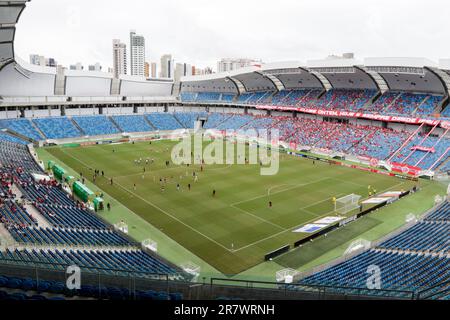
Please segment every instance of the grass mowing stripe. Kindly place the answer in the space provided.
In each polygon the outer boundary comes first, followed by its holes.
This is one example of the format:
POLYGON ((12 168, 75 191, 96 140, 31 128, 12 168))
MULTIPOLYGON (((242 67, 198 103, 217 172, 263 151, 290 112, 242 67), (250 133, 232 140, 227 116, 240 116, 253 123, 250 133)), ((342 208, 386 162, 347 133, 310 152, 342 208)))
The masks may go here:
MULTIPOLYGON (((176 217, 169 213, 165 210, 161 208, 149 201, 140 196, 126 188, 119 183, 115 182, 114 184, 119 186, 120 187, 125 191, 140 199, 153 207, 166 215, 182 224, 197 233, 220 246, 224 249, 228 251, 232 251, 231 250, 227 248, 220 243, 213 239, 209 237, 192 227, 176 217)), ((85 165, 88 165, 82 161, 74 156, 68 155, 68 156, 73 158, 81 163, 85 165)), ((105 175, 106 178, 110 178, 109 177, 105 175)))
MULTIPOLYGON (((49 152, 75 170, 82 173, 89 181, 92 168, 104 170, 107 176, 117 180, 112 187, 105 178, 97 178, 96 185, 136 214, 221 272, 232 275, 242 272, 263 262, 265 254, 287 244, 291 244, 309 235, 291 232, 291 226, 299 227, 328 215, 332 207, 331 201, 327 202, 332 196, 355 193, 362 195, 366 193, 366 184, 381 190, 394 187, 399 180, 353 169, 319 163, 314 165, 309 160, 283 156, 280 163, 280 172, 274 176, 259 176, 259 166, 244 165, 238 166, 205 166, 204 172, 197 167, 165 167, 165 161, 171 157, 168 151, 175 142, 162 141, 151 145, 144 143, 82 147, 69 149, 49 148, 49 152), (143 167, 135 164, 134 159, 154 158, 155 164, 148 166, 145 177, 141 178, 143 167), (186 186, 192 180, 191 171, 199 173, 199 183, 191 183, 193 189, 189 192, 186 186), (158 176, 169 178, 165 192, 161 193, 158 176), (268 208, 268 196, 274 201, 273 208, 268 208), (215 198, 211 196, 212 188, 219 192, 215 198), (178 192, 175 186, 178 182, 183 186, 178 192)), ((404 180, 405 190, 409 183, 404 180)))
POLYGON ((275 259, 275 262, 287 268, 299 269, 303 265, 317 258, 325 252, 329 251, 355 238, 360 234, 372 229, 382 222, 378 220, 370 217, 365 217, 360 220, 358 224, 351 224, 329 233, 326 237, 320 238, 312 242, 308 243, 285 254, 275 259))

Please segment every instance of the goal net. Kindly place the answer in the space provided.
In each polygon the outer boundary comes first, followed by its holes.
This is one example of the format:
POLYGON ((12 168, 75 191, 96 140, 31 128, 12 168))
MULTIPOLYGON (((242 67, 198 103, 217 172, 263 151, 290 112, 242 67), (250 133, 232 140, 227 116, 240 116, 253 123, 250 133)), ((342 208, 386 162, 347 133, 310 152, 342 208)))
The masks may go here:
POLYGON ((344 256, 346 256, 354 253, 360 250, 366 250, 370 248, 371 246, 371 242, 364 239, 359 239, 354 241, 349 245, 349 246, 344 253, 344 256))
POLYGON ((361 198, 361 196, 354 194, 353 194, 337 199, 336 202, 335 207, 335 211, 341 214, 345 214, 349 212, 358 208, 359 206, 359 202, 361 198))
POLYGON ((157 242, 154 241, 150 239, 147 239, 142 242, 143 247, 144 247, 154 252, 157 252, 158 250, 157 242))
POLYGON ((295 279, 300 273, 297 271, 293 269, 288 268, 276 272, 276 281, 279 283, 284 283, 288 284, 293 283, 295 279))

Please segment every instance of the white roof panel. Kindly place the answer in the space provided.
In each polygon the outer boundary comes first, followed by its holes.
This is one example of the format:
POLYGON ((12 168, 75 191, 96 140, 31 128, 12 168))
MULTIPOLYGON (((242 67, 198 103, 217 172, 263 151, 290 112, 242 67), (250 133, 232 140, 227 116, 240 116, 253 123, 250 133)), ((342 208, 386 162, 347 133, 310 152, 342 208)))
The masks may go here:
POLYGON ((427 66, 434 67, 438 65, 431 60, 421 57, 370 57, 364 59, 364 65, 368 67, 409 67, 422 68, 427 66))
POLYGON ((343 67, 350 67, 358 65, 362 65, 362 61, 361 61, 354 59, 348 59, 341 58, 337 59, 328 59, 308 60, 306 65, 310 68, 324 68, 343 67))

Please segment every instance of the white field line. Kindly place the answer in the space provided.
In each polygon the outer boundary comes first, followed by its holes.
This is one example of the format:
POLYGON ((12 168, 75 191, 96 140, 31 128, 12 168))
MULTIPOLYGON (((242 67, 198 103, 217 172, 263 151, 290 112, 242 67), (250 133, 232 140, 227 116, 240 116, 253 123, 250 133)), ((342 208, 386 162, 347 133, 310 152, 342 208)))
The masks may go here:
MULTIPOLYGON (((293 187, 288 188, 281 190, 277 192, 272 193, 271 195, 273 195, 281 193, 292 190, 297 188, 306 186, 320 182, 326 180, 331 179, 327 177, 328 178, 323 178, 307 183, 303 184, 293 185, 293 187)), ((258 199, 263 198, 269 196, 266 194, 258 196, 256 196, 256 197, 241 201, 234 203, 233 203, 229 206, 234 206, 238 205, 242 203, 249 202, 258 199)))
MULTIPOLYGON (((384 193, 390 190, 391 189, 396 188, 396 187, 401 185, 404 183, 402 182, 400 183, 399 183, 380 192, 380 193, 384 193)), ((333 211, 331 211, 323 215, 324 216, 325 216, 335 213, 334 209, 333 211)), ((307 210, 304 210, 307 208, 303 209, 304 211, 308 213, 313 214, 311 211, 307 210)), ((366 197, 365 199, 364 197, 362 201, 365 201, 369 199, 371 197, 366 197)))
MULTIPOLYGON (((113 184, 120 186, 118 187, 120 187, 125 191, 129 193, 147 203, 151 206, 175 220, 179 222, 193 231, 199 234, 209 240, 218 245, 229 252, 233 252, 231 250, 215 240, 197 230, 184 222, 178 218, 172 215, 163 209, 129 190, 117 182, 113 184)), ((87 165, 86 163, 75 157, 66 153, 66 155, 67 155, 73 158, 81 163, 85 165, 87 165)))
POLYGON ((293 186, 293 184, 280 184, 282 185, 278 185, 270 187, 267 192, 267 196, 270 196, 272 190, 278 188, 278 187, 289 186, 293 186))
POLYGON ((340 179, 334 178, 330 178, 332 179, 336 181, 337 181, 348 184, 354 185, 360 187, 367 187, 367 186, 357 183, 350 181, 348 181, 340 179))
MULTIPOLYGON (((280 235, 288 231, 293 230, 297 228, 312 222, 320 218, 320 217, 324 217, 335 213, 335 211, 334 210, 324 214, 316 217, 310 220, 299 225, 286 230, 257 241, 243 247, 237 249, 232 252, 237 252, 262 242, 280 235)), ((382 193, 386 192, 403 184, 403 182, 397 184, 382 191, 380 192, 382 193)), ((304 209, 310 207, 311 205, 308 206, 300 209, 310 214, 315 214, 313 213, 304 209)), ((362 201, 364 201, 370 198, 367 198, 362 201)), ((327 200, 322 201, 323 202, 327 200)))
POLYGON ((197 233, 209 240, 218 245, 224 249, 230 252, 232 252, 232 250, 231 250, 215 240, 204 234, 196 229, 192 227, 173 215, 169 213, 163 209, 149 201, 129 190, 120 184, 118 183, 114 183, 117 185, 127 192, 142 200, 163 213, 175 220, 197 233))
POLYGON ((263 218, 258 216, 251 213, 246 210, 240 208, 233 205, 229 205, 232 207, 238 210, 259 220, 269 224, 278 228, 278 229, 287 230, 287 229, 277 224, 271 222, 263 218))
MULTIPOLYGON (((315 221, 321 217, 327 216, 329 213, 322 215, 318 215, 307 210, 304 209, 307 208, 316 204, 331 200, 333 198, 327 198, 327 199, 319 201, 314 204, 309 205, 305 207, 299 208, 300 211, 304 211, 309 214, 314 215, 315 217, 301 224, 288 228, 283 231, 252 243, 243 247, 237 249, 232 252, 236 252, 247 248, 277 236, 289 231, 293 230, 307 224, 312 222, 315 221)), ((334 212, 333 210, 332 213, 334 212)))
MULTIPOLYGON (((324 217, 335 212, 334 210, 322 215, 317 216, 312 219, 301 224, 284 230, 260 240, 254 242, 234 250, 226 248, 226 247, 215 240, 205 235, 199 231, 173 216, 169 213, 150 202, 136 194, 127 189, 121 185, 117 183, 116 184, 129 193, 132 194, 167 215, 178 221, 190 229, 223 248, 229 252, 234 253, 240 251, 267 240, 278 236, 282 234, 312 222, 323 216, 324 217)), ((291 190, 300 187, 305 186, 326 180, 331 178, 327 177, 305 184, 300 184, 290 188, 273 193, 276 194, 291 190)), ((231 204, 230 206, 237 208, 236 205, 261 198, 266 197, 265 195, 231 204)), ((403 182, 399 183, 380 192, 386 192, 403 184, 403 182)), ((314 204, 311 204, 298 210, 304 210, 307 213, 315 215, 315 214, 305 209, 314 205, 314 204)), ((87 164, 75 157, 62 151, 67 155, 75 159, 88 167, 87 164)), ((321 201, 315 204, 317 204, 324 202, 331 198, 326 199, 321 201)), ((334 179, 343 182, 347 182, 343 180, 334 179)), ((260 218, 264 221, 270 223, 270 222, 260 218)), ((252 215, 251 213, 244 211, 245 212, 252 215)), ((370 198, 365 198, 364 201, 370 198)))
POLYGON ((319 218, 317 215, 316 217, 301 224, 296 226, 289 229, 287 229, 276 234, 274 234, 265 238, 252 243, 237 249, 232 252, 237 252, 245 249, 252 246, 265 241, 272 238, 276 237, 282 234, 297 228, 312 222, 318 219, 319 218))
MULTIPOLYGON (((154 170, 150 168, 146 167, 146 171, 145 174, 151 174, 166 171, 176 170, 180 170, 184 168, 188 170, 192 170, 193 168, 198 169, 199 169, 199 165, 195 165, 198 167, 192 166, 188 167, 176 166, 165 168, 154 170)), ((116 179, 127 178, 137 176, 139 176, 143 174, 143 172, 138 172, 140 173, 135 173, 127 175, 117 176, 113 177, 116 179)), ((214 171, 225 170, 229 168, 234 165, 228 165, 228 166, 220 168, 212 168, 204 167, 205 171, 214 171)), ((142 169, 144 168, 143 166, 142 169)))

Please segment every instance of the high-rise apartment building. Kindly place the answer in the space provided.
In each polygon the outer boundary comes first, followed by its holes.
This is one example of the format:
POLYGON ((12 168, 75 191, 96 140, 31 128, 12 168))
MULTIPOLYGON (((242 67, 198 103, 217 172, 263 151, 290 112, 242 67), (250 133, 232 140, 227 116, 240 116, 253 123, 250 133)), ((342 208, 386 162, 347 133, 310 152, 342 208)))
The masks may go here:
POLYGON ((154 62, 152 62, 151 65, 151 78, 157 78, 157 64, 154 62))
POLYGON ((93 65, 89 65, 88 68, 89 71, 101 72, 102 70, 102 65, 101 67, 100 63, 97 63, 93 65))
POLYGON ((261 60, 244 59, 240 58, 241 59, 223 59, 217 63, 217 72, 227 72, 250 66, 261 66, 262 63, 261 60))
POLYGON ((151 77, 150 76, 150 64, 147 62, 145 62, 144 67, 144 76, 147 78, 151 77))
POLYGON ((212 74, 213 72, 212 68, 208 67, 207 67, 204 69, 199 68, 195 67, 194 68, 192 75, 199 75, 212 74))
POLYGON ((53 58, 47 58, 41 55, 33 54, 31 54, 30 57, 30 64, 47 67, 57 67, 57 63, 55 59, 53 58))
POLYGON ((161 57, 161 68, 160 77, 163 78, 173 78, 174 76, 174 62, 172 58, 172 55, 168 54, 166 54, 161 57))
POLYGON ((84 70, 84 67, 81 62, 79 62, 73 65, 70 65, 69 69, 72 70, 80 71, 84 70))
POLYGON ((179 82, 182 76, 189 76, 193 75, 192 72, 192 66, 188 64, 184 63, 177 63, 175 68, 174 77, 175 82, 179 82))
POLYGON ((135 31, 130 31, 130 63, 131 75, 145 77, 145 39, 142 35, 137 35, 135 31))
POLYGON ((126 75, 127 73, 127 61, 126 44, 122 43, 119 39, 114 39, 113 42, 113 73, 115 78, 119 78, 120 75, 126 75))

